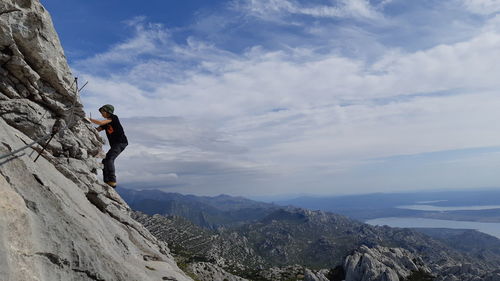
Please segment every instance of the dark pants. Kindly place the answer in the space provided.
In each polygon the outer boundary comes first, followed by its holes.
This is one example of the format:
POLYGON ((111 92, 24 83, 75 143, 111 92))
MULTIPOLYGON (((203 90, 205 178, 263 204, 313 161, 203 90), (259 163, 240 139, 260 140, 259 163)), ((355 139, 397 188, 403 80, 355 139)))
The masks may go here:
POLYGON ((118 156, 125 148, 128 144, 126 143, 118 143, 120 144, 115 144, 111 146, 110 150, 106 153, 106 157, 101 161, 104 165, 103 172, 103 176, 104 182, 116 182, 115 168, 114 163, 115 160, 118 156))

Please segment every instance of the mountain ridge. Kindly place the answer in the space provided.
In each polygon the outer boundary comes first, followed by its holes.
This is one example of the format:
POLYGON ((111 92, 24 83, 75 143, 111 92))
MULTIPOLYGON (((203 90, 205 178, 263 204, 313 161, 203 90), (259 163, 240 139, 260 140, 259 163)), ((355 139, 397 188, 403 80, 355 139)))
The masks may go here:
POLYGON ((150 214, 176 215, 190 218, 192 221, 201 226, 213 229, 224 226, 240 224, 243 222, 255 220, 263 217, 279 206, 273 204, 254 201, 243 197, 234 197, 227 195, 221 195, 213 197, 206 196, 184 195, 177 193, 169 193, 156 190, 147 190, 139 191, 122 188, 117 188, 117 190, 127 203, 135 210, 150 214))

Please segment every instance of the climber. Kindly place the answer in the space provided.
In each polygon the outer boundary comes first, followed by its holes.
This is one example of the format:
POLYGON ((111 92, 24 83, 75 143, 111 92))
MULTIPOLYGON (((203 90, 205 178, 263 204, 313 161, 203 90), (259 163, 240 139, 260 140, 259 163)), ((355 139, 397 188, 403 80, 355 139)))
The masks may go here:
POLYGON ((109 142, 110 148, 102 162, 104 164, 103 173, 103 178, 105 183, 114 188, 115 188, 117 184, 116 179, 114 162, 120 153, 125 149, 128 144, 128 141, 125 135, 123 128, 120 123, 118 116, 114 115, 114 106, 107 104, 98 109, 105 120, 98 120, 90 118, 88 119, 93 123, 99 125, 96 129, 99 131, 105 130, 109 142))

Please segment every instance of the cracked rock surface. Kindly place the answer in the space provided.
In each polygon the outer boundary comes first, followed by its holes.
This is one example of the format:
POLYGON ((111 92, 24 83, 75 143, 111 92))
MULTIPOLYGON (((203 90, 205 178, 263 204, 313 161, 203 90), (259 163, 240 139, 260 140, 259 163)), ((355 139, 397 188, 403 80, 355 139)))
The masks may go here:
POLYGON ((75 84, 49 15, 38 0, 1 0, 0 5, 0 155, 5 155, 46 135, 56 122, 62 127, 68 126, 64 133, 56 134, 37 162, 33 161, 41 149, 41 143, 14 155, 0 160, 0 280, 14 281, 103 280, 109 281, 190 280, 176 265, 166 244, 157 240, 145 228, 130 217, 130 209, 115 191, 98 180, 95 173, 99 166, 97 156, 102 149, 102 140, 90 124, 80 121, 84 114, 82 105, 74 90, 75 84))
POLYGON ((400 248, 390 248, 378 246, 371 248, 366 246, 362 246, 351 255, 346 258, 344 265, 346 272, 346 276, 345 281, 370 281, 374 280, 387 281, 396 281, 403 280, 409 276, 412 272, 420 270, 424 272, 430 273, 431 271, 424 263, 420 257, 415 255, 404 249, 400 248))

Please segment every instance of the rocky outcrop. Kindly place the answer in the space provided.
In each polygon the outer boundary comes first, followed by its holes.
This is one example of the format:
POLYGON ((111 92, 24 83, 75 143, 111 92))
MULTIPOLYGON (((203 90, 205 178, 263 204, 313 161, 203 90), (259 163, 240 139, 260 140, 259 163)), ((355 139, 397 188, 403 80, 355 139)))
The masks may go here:
MULTIPOLYGON (((65 123, 77 120, 84 115, 76 90, 76 84, 71 74, 57 36, 53 29, 52 23, 49 15, 38 1, 32 0, 5 0, 0 3, 0 106, 1 116, 8 124, 22 132, 32 139, 39 138, 51 129, 56 120, 60 120, 65 123)), ((66 130, 64 135, 56 135, 49 148, 50 152, 57 156, 62 155, 83 160, 89 156, 95 156, 99 151, 102 142, 98 135, 89 130, 89 125, 82 122, 75 122, 70 130, 66 130)))
POLYGON ((34 163, 34 158, 42 147, 38 145, 0 160, 0 280, 18 281, 109 280, 137 281, 152 280, 191 280, 177 266, 164 242, 160 242, 130 216, 131 210, 115 191, 98 181, 95 173, 98 166, 96 157, 101 150, 103 141, 89 124, 81 120, 84 113, 76 91, 76 83, 72 76, 48 14, 38 0, 2 0, 0 4, 0 156, 9 153, 50 133, 54 126, 66 129, 56 134, 38 161, 34 163))
POLYGON ((398 281, 408 277, 414 272, 422 271, 429 273, 430 269, 425 266, 421 258, 404 249, 398 248, 390 248, 378 246, 371 248, 362 245, 356 252, 347 257, 344 264, 345 274, 345 281, 398 281))
POLYGON ((304 280, 307 281, 330 281, 330 279, 325 276, 329 273, 329 271, 325 269, 317 272, 313 272, 312 270, 306 268, 304 271, 304 280))
POLYGON ((465 263, 463 264, 448 264, 440 267, 439 270, 440 273, 436 280, 437 281, 500 281, 500 270, 494 270, 490 272, 486 272, 469 263, 465 263))
POLYGON ((423 259, 418 255, 401 248, 391 248, 378 246, 372 247, 362 246, 352 254, 348 256, 344 263, 345 277, 345 281, 388 281, 421 280, 450 281, 471 281, 500 280, 500 270, 489 272, 479 269, 475 266, 469 263, 458 263, 450 259, 449 263, 439 266, 432 264, 433 269, 425 265, 423 259))

